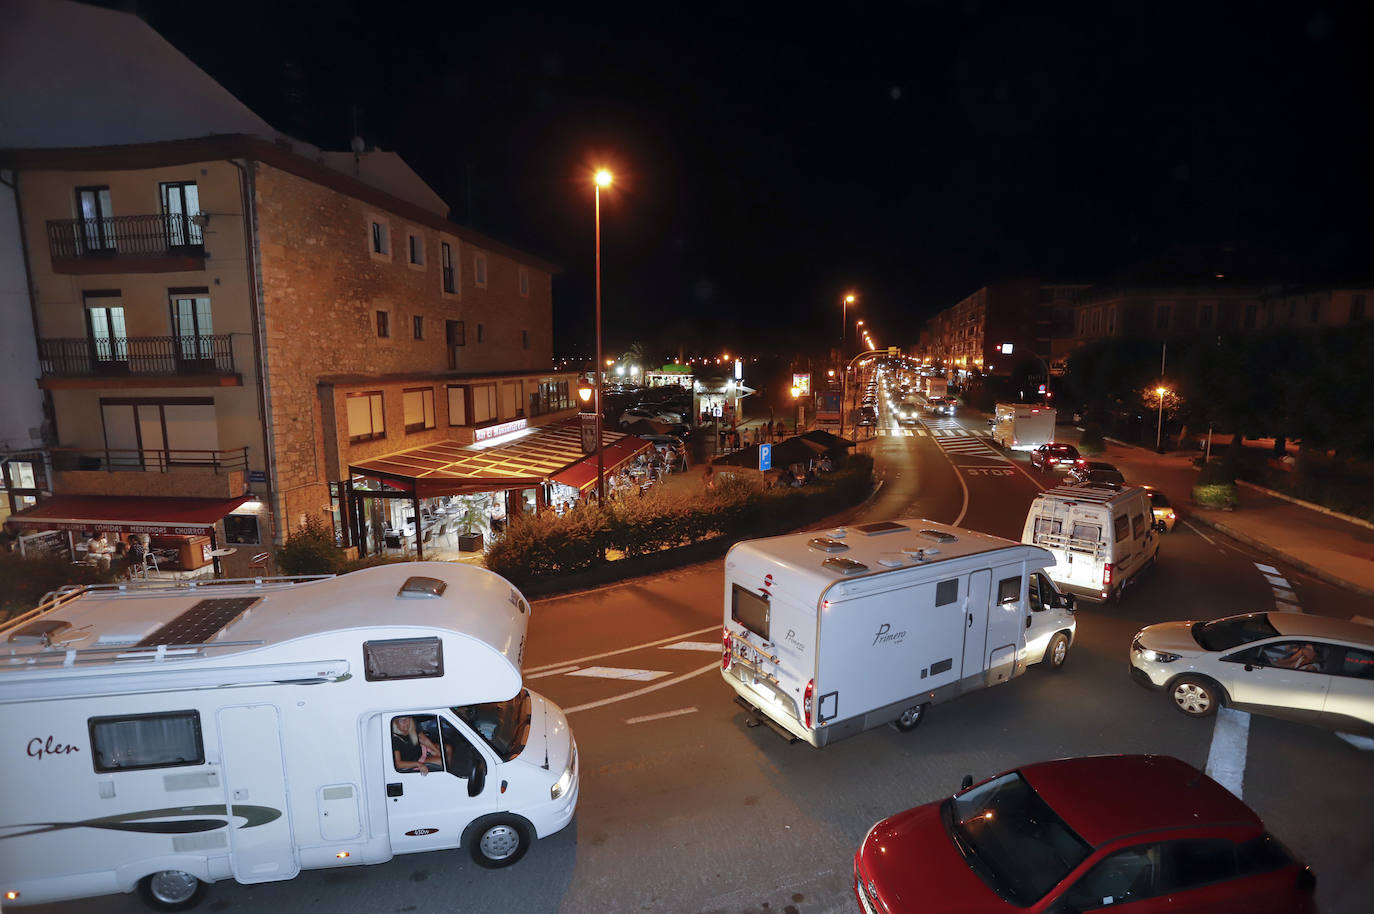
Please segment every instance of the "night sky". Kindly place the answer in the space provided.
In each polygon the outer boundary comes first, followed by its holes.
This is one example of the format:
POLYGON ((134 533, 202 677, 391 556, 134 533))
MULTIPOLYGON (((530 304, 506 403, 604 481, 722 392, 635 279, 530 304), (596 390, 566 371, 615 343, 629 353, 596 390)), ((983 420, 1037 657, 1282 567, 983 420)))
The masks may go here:
POLYGON ((1024 274, 1065 281, 1101 281, 1172 249, 1239 243, 1299 268, 1303 278, 1353 279, 1370 241, 1372 61, 1352 5, 1167 3, 1086 4, 947 2, 874 5, 512 4, 138 0, 102 4, 134 11, 277 129, 324 147, 344 151, 356 129, 369 143, 398 152, 453 206, 451 218, 564 265, 554 290, 556 355, 586 350, 592 332, 592 166, 606 163, 618 177, 602 208, 605 335, 608 352, 640 339, 652 347, 787 349, 839 337, 841 294, 853 288, 882 345, 913 343, 924 319, 989 282, 1024 274))

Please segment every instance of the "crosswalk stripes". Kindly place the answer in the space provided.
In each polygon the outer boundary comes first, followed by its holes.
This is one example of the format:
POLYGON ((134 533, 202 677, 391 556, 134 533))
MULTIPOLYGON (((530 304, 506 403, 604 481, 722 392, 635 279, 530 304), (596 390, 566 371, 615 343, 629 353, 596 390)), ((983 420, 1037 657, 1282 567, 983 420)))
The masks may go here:
POLYGON ((935 442, 948 454, 964 457, 975 457, 1005 462, 1011 462, 979 436, 987 433, 968 429, 959 425, 950 419, 937 419, 924 422, 935 442))

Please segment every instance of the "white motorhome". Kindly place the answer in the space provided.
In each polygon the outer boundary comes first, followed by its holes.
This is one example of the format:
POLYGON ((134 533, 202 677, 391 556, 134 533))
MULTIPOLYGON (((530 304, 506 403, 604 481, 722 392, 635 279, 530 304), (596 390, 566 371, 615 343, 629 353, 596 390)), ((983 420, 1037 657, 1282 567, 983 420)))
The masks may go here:
POLYGON ((1164 521, 1155 522, 1147 490, 1141 486, 1089 485, 1062 485, 1037 495, 1029 509, 1021 541, 1048 549, 1056 559, 1050 575, 1062 589, 1091 600, 1106 602, 1118 599, 1123 589, 1156 563, 1164 521))
POLYGON ((207 883, 227 879, 253 884, 292 878, 302 869, 382 863, 399 854, 463 847, 484 867, 504 866, 521 858, 531 841, 565 828, 573 815, 580 788, 576 746, 564 714, 549 701, 522 688, 521 666, 530 608, 518 590, 493 572, 457 563, 406 563, 374 567, 339 577, 110 585, 63 592, 0 628, 0 771, 0 897, 18 905, 133 891, 160 910, 183 910, 198 901, 207 883))
POLYGON ((1002 447, 1020 450, 1031 450, 1041 445, 1054 442, 1057 412, 1054 408, 1042 405, 1018 403, 997 403, 995 407, 992 436, 994 441, 1002 447))
POLYGON ((922 519, 881 522, 739 542, 728 552, 725 568, 723 677, 755 722, 766 723, 786 737, 820 746, 890 722, 900 730, 914 730, 930 705, 1012 679, 1035 662, 1057 669, 1063 664, 1075 633, 1073 599, 1058 592, 1044 571, 1054 559, 1043 549, 922 519))

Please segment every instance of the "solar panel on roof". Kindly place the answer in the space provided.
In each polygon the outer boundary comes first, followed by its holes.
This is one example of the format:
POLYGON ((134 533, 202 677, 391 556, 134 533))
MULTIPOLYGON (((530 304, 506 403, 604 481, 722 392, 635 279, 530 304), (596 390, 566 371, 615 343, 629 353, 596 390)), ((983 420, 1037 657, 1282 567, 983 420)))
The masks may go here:
POLYGON ((184 645, 205 643, 261 599, 261 597, 238 597, 234 598, 214 598, 201 600, 139 642, 137 647, 151 647, 164 644, 175 645, 184 645))

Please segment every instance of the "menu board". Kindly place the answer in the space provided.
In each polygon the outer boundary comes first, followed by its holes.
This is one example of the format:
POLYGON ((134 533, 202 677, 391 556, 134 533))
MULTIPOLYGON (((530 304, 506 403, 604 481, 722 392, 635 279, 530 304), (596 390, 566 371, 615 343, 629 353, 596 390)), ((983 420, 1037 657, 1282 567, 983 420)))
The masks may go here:
POLYGON ((24 535, 19 538, 18 544, 21 554, 30 559, 45 558, 58 558, 71 559, 70 542, 67 532, 58 530, 50 530, 32 534, 24 535))

